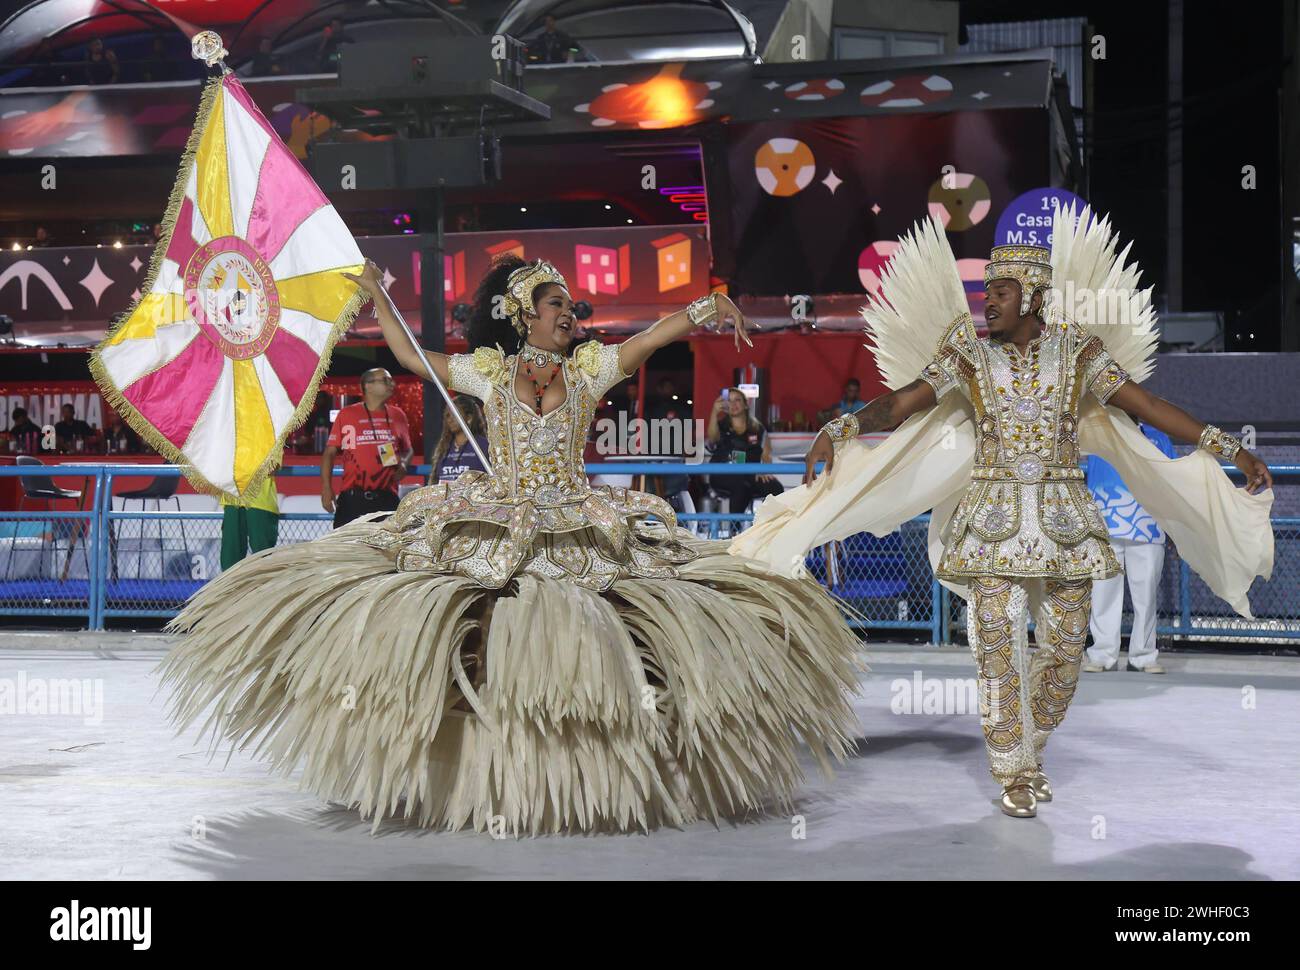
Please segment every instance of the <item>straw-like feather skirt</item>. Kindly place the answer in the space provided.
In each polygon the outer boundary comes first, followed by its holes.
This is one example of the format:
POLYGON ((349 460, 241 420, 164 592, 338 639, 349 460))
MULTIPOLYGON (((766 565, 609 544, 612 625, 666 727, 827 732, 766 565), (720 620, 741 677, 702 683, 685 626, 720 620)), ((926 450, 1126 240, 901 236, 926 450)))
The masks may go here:
POLYGON ((676 534, 697 556, 676 568, 677 578, 622 578, 602 592, 522 571, 497 590, 462 576, 398 570, 394 553, 373 544, 383 524, 370 515, 318 540, 266 550, 227 570, 197 593, 168 629, 185 635, 160 665, 164 684, 172 685, 171 715, 180 733, 203 716, 215 748, 221 739, 264 756, 285 774, 302 765, 302 784, 323 798, 357 808, 365 819, 404 816, 428 827, 486 830, 496 834, 636 830, 791 809, 791 796, 802 778, 796 751, 805 741, 825 771, 849 750, 857 724, 847 696, 856 689, 858 642, 830 597, 814 580, 785 578, 721 551, 726 546, 676 534))

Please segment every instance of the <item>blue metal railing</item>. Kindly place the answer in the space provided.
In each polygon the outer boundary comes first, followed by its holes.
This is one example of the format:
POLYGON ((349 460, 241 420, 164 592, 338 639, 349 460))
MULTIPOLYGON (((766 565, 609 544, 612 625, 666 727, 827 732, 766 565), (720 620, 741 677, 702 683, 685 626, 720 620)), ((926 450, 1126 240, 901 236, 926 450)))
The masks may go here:
MULTIPOLYGON (((115 479, 177 477, 181 470, 175 465, 85 464, 0 466, 0 477, 80 478, 86 481, 75 510, 0 511, 0 546, 8 538, 8 553, 0 579, 0 616, 85 616, 88 629, 104 629, 107 617, 170 617, 182 601, 208 578, 204 555, 190 556, 184 524, 221 522, 223 512, 115 510, 111 501, 115 479), (42 525, 37 578, 11 578, 17 557, 31 549, 20 548, 23 525, 42 525), (138 522, 135 580, 119 578, 119 527, 138 522), (189 571, 169 579, 164 528, 179 525, 189 571), (149 523, 158 524, 158 579, 143 578, 146 545, 154 539, 144 531, 149 523), (86 578, 71 576, 78 551, 86 563, 86 578), (42 574, 47 551, 51 566, 49 579, 42 574), (85 493, 93 486, 93 502, 85 493)), ((849 621, 873 629, 926 631, 934 643, 946 642, 959 604, 930 574, 925 535, 929 517, 923 514, 886 539, 858 535, 809 553, 809 567, 820 581, 870 619, 849 621), (883 615, 896 605, 898 615, 883 615)), ((1272 591, 1273 608, 1253 623, 1242 620, 1205 588, 1182 560, 1176 562, 1176 593, 1157 630, 1161 635, 1300 640, 1300 517, 1273 518, 1279 553, 1271 584, 1256 583, 1272 591)), ((685 464, 628 461, 588 464, 590 475, 803 475, 802 463, 734 464, 729 463, 685 464)), ((280 522, 300 525, 301 541, 326 530, 333 517, 326 513, 281 513, 280 522)), ((721 524, 751 521, 751 513, 695 512, 677 516, 682 524, 707 523, 715 537, 721 524)), ((1300 482, 1300 465, 1269 466, 1276 483, 1300 482)), ((288 466, 277 472, 281 477, 319 477, 318 466, 288 466)), ((196 534, 195 544, 202 551, 213 537, 196 534)), ((415 466, 410 474, 426 477, 429 466, 415 466)), ((1242 479, 1235 467, 1223 466, 1230 475, 1242 479)))

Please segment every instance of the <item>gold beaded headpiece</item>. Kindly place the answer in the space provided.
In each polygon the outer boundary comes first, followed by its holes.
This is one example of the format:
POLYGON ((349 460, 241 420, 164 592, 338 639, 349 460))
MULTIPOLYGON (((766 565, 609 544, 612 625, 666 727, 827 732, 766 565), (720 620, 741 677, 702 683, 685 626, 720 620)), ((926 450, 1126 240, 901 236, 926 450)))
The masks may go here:
MULTIPOLYGON (((1039 289, 1046 290, 1052 285, 1052 273, 1049 250, 1041 247, 1010 245, 994 247, 991 251, 990 260, 985 269, 985 286, 997 279, 1012 279, 1017 281, 1021 288, 1021 316, 1028 314, 1034 292, 1039 289)), ((1047 295, 1044 291, 1044 301, 1047 295)))
POLYGON ((556 283, 567 289, 567 282, 557 269, 549 262, 539 259, 515 270, 509 275, 504 296, 504 308, 514 327, 521 336, 526 336, 526 327, 522 319, 523 313, 535 314, 536 310, 533 301, 533 294, 539 286, 549 283, 556 283))

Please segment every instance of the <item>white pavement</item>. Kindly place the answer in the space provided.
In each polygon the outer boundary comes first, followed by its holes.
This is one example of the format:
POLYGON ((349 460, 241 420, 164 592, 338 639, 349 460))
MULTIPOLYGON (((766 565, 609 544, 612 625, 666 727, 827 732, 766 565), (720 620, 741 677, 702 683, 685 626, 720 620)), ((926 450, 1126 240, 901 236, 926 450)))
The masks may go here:
POLYGON ((1169 675, 1086 674, 1066 722, 1049 744, 1047 766, 1058 795, 1032 820, 1009 819, 998 812, 975 713, 962 713, 974 667, 966 651, 871 646, 857 709, 862 727, 860 751, 829 781, 812 772, 797 805, 803 821, 770 817, 715 828, 707 824, 640 835, 495 840, 484 834, 423 831, 401 822, 385 823, 376 837, 354 813, 324 803, 242 754, 210 760, 195 736, 173 737, 157 687, 158 639, 115 634, 0 634, 0 879, 369 879, 608 878, 634 879, 833 878, 1300 879, 1300 776, 1296 744, 1300 717, 1300 659, 1161 655, 1169 675), (102 688, 102 708, 87 715, 14 712, 14 690, 29 698, 58 679, 87 680, 90 702, 102 688), (893 713, 909 703, 923 713, 893 713))

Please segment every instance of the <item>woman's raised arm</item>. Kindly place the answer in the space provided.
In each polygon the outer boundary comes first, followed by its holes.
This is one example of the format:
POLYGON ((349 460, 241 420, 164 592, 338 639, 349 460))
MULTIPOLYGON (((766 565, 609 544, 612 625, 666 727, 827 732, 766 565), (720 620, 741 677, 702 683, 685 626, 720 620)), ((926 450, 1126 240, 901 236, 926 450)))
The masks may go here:
POLYGON ((734 324, 736 336, 736 347, 739 352, 741 338, 750 346, 754 346, 747 333, 748 325, 746 319, 732 300, 723 294, 712 294, 662 319, 619 345, 619 365, 624 373, 631 374, 644 363, 654 351, 685 337, 702 325, 706 325, 714 319, 721 326, 730 321, 734 324), (706 301, 712 301, 712 307, 706 305, 706 301))
MULTIPOLYGON (((424 380, 428 375, 412 343, 403 331, 403 327, 395 315, 390 301, 384 288, 379 267, 371 260, 367 259, 361 276, 343 273, 344 277, 358 284, 373 300, 384 339, 400 365, 424 380)), ((448 354, 420 349, 444 387, 448 381, 448 354)))

